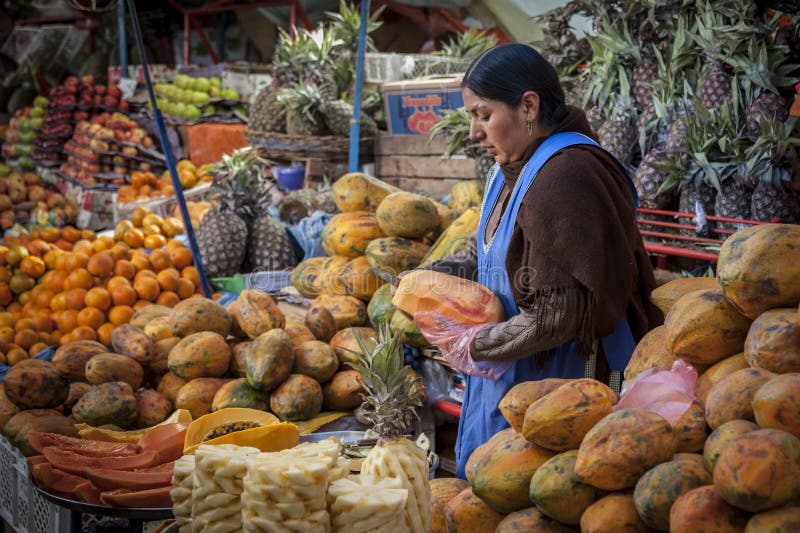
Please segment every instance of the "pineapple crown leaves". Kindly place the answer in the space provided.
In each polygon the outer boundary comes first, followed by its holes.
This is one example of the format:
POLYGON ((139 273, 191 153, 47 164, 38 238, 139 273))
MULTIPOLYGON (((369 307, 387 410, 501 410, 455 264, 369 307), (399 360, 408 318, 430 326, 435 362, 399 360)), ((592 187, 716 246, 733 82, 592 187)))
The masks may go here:
POLYGON ((278 104, 303 116, 310 121, 316 121, 315 115, 318 113, 322 105, 323 101, 316 86, 309 84, 296 84, 295 86, 288 88, 281 89, 276 97, 278 104))
POLYGON ((260 213, 271 200, 270 190, 274 185, 274 181, 266 177, 267 161, 258 156, 256 150, 251 147, 235 150, 232 155, 224 155, 221 160, 211 168, 215 175, 210 191, 212 199, 217 202, 222 210, 232 210, 247 220, 260 213))
POLYGON ((780 186, 782 182, 788 181, 790 176, 785 167, 794 167, 800 158, 800 128, 797 117, 789 117, 784 123, 774 120, 761 122, 761 134, 747 151, 745 160, 740 166, 740 173, 749 177, 753 182, 757 181, 770 184, 774 187, 780 186))
POLYGON ((469 59, 475 57, 497 44, 497 38, 487 31, 474 28, 469 28, 468 30, 460 34, 454 38, 451 37, 442 47, 438 52, 441 56, 448 57, 469 59))
POLYGON ((361 352, 358 363, 349 363, 351 367, 362 375, 364 382, 362 386, 366 392, 362 406, 365 418, 373 425, 373 429, 383 442, 400 438, 417 417, 416 408, 422 405, 421 396, 422 380, 409 366, 405 365, 403 347, 401 341, 401 332, 392 333, 387 323, 383 323, 378 326, 378 336, 376 345, 371 347, 359 333, 355 336, 361 352))
MULTIPOLYGON (((357 6, 341 0, 338 13, 330 12, 325 13, 331 23, 333 31, 337 38, 342 44, 342 48, 352 51, 356 49, 357 45, 361 22, 360 12, 357 6)), ((367 24, 367 51, 375 51, 375 46, 369 34, 378 29, 382 24, 380 18, 386 6, 381 6, 370 15, 367 24)))
POLYGON ((478 156, 479 149, 476 144, 469 140, 470 117, 464 106, 454 109, 445 112, 440 121, 433 126, 430 134, 429 141, 433 139, 436 135, 444 135, 449 137, 446 153, 448 158, 463 148, 469 155, 478 156))

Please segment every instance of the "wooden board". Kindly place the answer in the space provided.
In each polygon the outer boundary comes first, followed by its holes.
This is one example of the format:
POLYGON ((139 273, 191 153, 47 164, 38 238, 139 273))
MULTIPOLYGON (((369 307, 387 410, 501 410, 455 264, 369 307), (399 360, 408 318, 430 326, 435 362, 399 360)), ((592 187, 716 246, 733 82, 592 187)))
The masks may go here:
POLYGON ((451 158, 445 155, 447 143, 446 138, 440 136, 430 139, 423 135, 393 135, 382 133, 376 141, 375 172, 376 176, 382 179, 394 177, 401 177, 419 179, 473 179, 477 177, 474 159, 468 158, 462 153, 454 154, 451 158))
POLYGON ((443 136, 437 136, 432 139, 425 135, 393 135, 383 132, 381 132, 376 140, 375 149, 376 156, 387 155, 433 155, 443 157, 447 149, 447 139, 443 136))

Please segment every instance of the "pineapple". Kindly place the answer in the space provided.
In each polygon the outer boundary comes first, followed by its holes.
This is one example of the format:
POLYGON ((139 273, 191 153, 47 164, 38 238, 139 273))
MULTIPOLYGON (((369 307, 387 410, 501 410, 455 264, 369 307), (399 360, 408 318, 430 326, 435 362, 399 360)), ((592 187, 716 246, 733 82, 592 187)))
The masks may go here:
POLYGON ((286 109, 286 132, 290 135, 301 135, 318 136, 327 133, 324 123, 324 119, 321 113, 322 98, 317 87, 310 85, 297 85, 293 87, 281 90, 277 97, 278 103, 286 109))
POLYGON ((411 533, 428 533, 431 522, 431 498, 427 457, 425 451, 412 441, 404 437, 404 433, 409 430, 416 416, 416 408, 422 405, 420 391, 422 384, 421 378, 409 367, 404 364, 403 348, 398 334, 390 334, 388 323, 379 325, 378 344, 372 348, 361 338, 357 338, 362 354, 359 362, 350 365, 363 375, 366 394, 361 409, 363 417, 370 421, 373 430, 378 436, 378 444, 369 452, 362 465, 361 474, 372 476, 378 480, 397 478, 408 492, 404 521, 411 533))
POLYGON ((270 212, 272 197, 270 190, 274 183, 267 185, 264 179, 260 186, 260 190, 254 190, 252 194, 257 197, 256 215, 251 226, 249 227, 250 239, 247 249, 247 263, 253 272, 282 270, 295 267, 299 261, 292 239, 281 221, 274 217, 270 212))
POLYGON ((281 220, 291 225, 297 224, 304 218, 310 215, 315 211, 323 211, 329 213, 336 213, 338 209, 335 204, 329 184, 321 189, 317 190, 313 189, 303 189, 291 192, 284 197, 279 206, 279 213, 281 220))
POLYGON ((787 119, 789 115, 785 100, 780 96, 772 92, 765 91, 755 98, 747 108, 745 115, 747 130, 752 133, 758 133, 760 121, 767 120, 783 122, 787 119))
POLYGON ((709 109, 720 109, 723 105, 731 103, 732 99, 731 76, 725 72, 722 62, 712 57, 707 57, 709 64, 709 68, 707 74, 702 82, 700 96, 703 106, 709 109))
MULTIPOLYGON (((320 110, 324 118, 324 122, 327 128, 333 135, 340 136, 350 136, 350 125, 354 112, 352 104, 342 100, 331 101, 322 102, 320 110)), ((374 138, 377 134, 378 129, 374 120, 363 112, 360 117, 360 138, 374 138)))
POLYGON ((239 150, 232 156, 225 156, 216 168, 217 172, 224 170, 216 175, 211 189, 212 197, 216 204, 202 219, 198 227, 197 236, 198 245, 208 277, 227 277, 238 273, 245 258, 248 234, 248 225, 253 213, 252 196, 253 182, 256 178, 254 170, 255 158, 252 150, 239 150))
POLYGON ((635 173, 633 179, 640 201, 641 208, 662 209, 667 208, 672 199, 671 192, 661 190, 668 175, 659 165, 665 157, 665 150, 662 148, 657 148, 647 153, 640 164, 635 173))
POLYGON ((286 108, 280 105, 277 99, 279 89, 276 84, 271 84, 260 91, 255 98, 248 124, 249 130, 280 133, 286 132, 286 108))
POLYGON ((640 109, 645 109, 652 104, 653 90, 653 81, 658 72, 658 63, 648 59, 640 62, 634 69, 632 73, 632 90, 635 102, 640 109))
POLYGON ((455 39, 451 38, 448 42, 444 43, 440 51, 443 56, 456 58, 471 59, 479 55, 497 44, 497 38, 488 32, 474 28, 469 28, 468 30, 458 35, 455 39))
MULTIPOLYGON (((357 6, 340 0, 338 13, 326 12, 336 44, 332 49, 330 59, 333 66, 333 77, 336 81, 337 97, 345 93, 354 94, 353 84, 355 75, 355 64, 359 33, 361 24, 360 11, 357 6)), ((380 18, 386 6, 381 6, 372 12, 367 22, 366 52, 374 52, 376 48, 370 34, 379 28, 382 24, 380 18)), ((362 108, 366 107, 362 102, 362 108)))
MULTIPOLYGON (((751 219, 751 200, 752 190, 747 183, 743 183, 741 178, 737 174, 732 178, 722 182, 720 190, 716 197, 715 202, 714 211, 716 216, 728 218, 735 218, 747 220, 751 219)), ((748 225, 726 222, 719 222, 719 228, 725 230, 734 232, 747 226, 748 225)))
POLYGON ((597 132, 601 146, 614 156, 621 162, 625 164, 630 163, 633 155, 633 150, 636 143, 637 137, 636 131, 631 114, 626 111, 619 111, 602 125, 597 132))

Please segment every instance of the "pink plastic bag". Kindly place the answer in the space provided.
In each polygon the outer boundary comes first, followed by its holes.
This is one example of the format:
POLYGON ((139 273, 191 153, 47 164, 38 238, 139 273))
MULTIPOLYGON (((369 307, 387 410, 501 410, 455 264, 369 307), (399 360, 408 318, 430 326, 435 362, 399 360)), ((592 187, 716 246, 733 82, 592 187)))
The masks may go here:
POLYGON ((681 360, 677 360, 670 370, 660 370, 653 368, 643 372, 633 379, 625 382, 621 392, 620 401, 614 406, 613 411, 629 408, 635 408, 644 409, 655 413, 666 419, 673 427, 696 399, 695 388, 697 377, 696 369, 681 360))
POLYGON ((446 362, 462 373, 495 381, 501 377, 513 364, 512 362, 498 362, 474 361, 470 355, 470 345, 480 330, 494 325, 490 323, 476 325, 455 320, 436 312, 426 311, 414 313, 413 320, 425 338, 440 349, 446 362))

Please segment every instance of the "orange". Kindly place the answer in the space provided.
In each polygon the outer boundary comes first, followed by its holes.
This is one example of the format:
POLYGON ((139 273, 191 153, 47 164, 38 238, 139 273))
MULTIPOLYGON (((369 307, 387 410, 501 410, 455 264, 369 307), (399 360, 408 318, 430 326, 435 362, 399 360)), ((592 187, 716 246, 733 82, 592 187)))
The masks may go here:
POLYGON ((114 229, 114 236, 117 241, 122 241, 123 239, 124 233, 126 230, 134 227, 133 221, 125 219, 127 220, 122 220, 118 222, 114 229))
POLYGON ((110 307, 112 302, 110 293, 105 289, 100 287, 96 287, 89 290, 86 294, 84 300, 85 305, 96 308, 102 311, 107 311, 110 307))
POLYGON ((146 236, 153 235, 157 235, 162 234, 161 229, 158 225, 150 224, 152 225, 144 226, 142 229, 144 233, 146 236))
POLYGON ((95 252, 99 252, 112 249, 111 248, 115 243, 113 238, 108 236, 101 236, 92 242, 92 246, 95 252))
POLYGON ((64 253, 61 249, 54 249, 49 251, 45 254, 43 258, 46 265, 48 269, 52 270, 56 268, 56 261, 58 257, 64 253))
POLYGON ((111 344, 111 336, 113 332, 116 327, 116 325, 110 322, 106 322, 97 329, 97 333, 98 341, 104 344, 109 345, 111 344))
POLYGON ((180 302, 180 298, 175 292, 169 291, 163 291, 157 298, 155 303, 169 307, 173 307, 180 302))
POLYGON ((30 301, 31 295, 30 291, 25 291, 20 293, 17 297, 17 301, 24 306, 30 301))
POLYGON ((193 283, 195 287, 199 287, 200 285, 199 275, 195 266, 189 266, 182 269, 181 274, 182 277, 187 279, 193 283))
POLYGON ((94 286, 94 279, 91 273, 87 270, 83 268, 79 268, 70 272, 64 283, 64 289, 81 288, 88 290, 94 286))
POLYGON ((46 264, 40 257, 32 256, 24 257, 20 264, 20 270, 32 277, 37 279, 45 273, 46 269, 46 264))
POLYGON ((63 239, 59 239, 54 243, 57 248, 63 251, 70 251, 74 248, 73 247, 72 243, 63 239))
POLYGON ((0 329, 0 342, 7 343, 12 343, 14 339, 16 333, 14 329, 10 327, 4 327, 0 329))
POLYGON ((170 260, 173 266, 178 269, 182 269, 193 264, 193 259, 191 253, 187 248, 175 246, 169 250, 170 260))
POLYGON ((119 242, 113 246, 110 250, 116 262, 118 260, 128 259, 130 252, 130 248, 127 244, 123 242, 119 242))
POLYGON ((63 266, 59 266, 64 270, 70 272, 79 268, 85 268, 88 264, 90 256, 79 252, 73 251, 72 253, 64 254, 64 259, 63 266))
POLYGON ((73 247, 73 251, 82 253, 88 257, 95 253, 91 241, 86 240, 82 239, 75 243, 73 247))
POLYGON ((34 330, 30 329, 24 329, 16 333, 14 339, 14 343, 26 350, 30 349, 30 347, 37 343, 39 339, 37 334, 34 330))
POLYGON ((107 290, 111 291, 114 287, 121 286, 125 286, 130 287, 130 280, 125 277, 119 276, 115 276, 106 281, 106 286, 107 290))
POLYGON ((166 239, 163 235, 159 233, 146 236, 144 240, 144 247, 151 250, 161 249, 166 243, 166 239))
MULTIPOLYGON (((35 301, 37 307, 41 308, 45 308, 49 307, 50 302, 53 298, 55 296, 55 292, 49 289, 45 289, 40 291, 36 296, 35 301)), ((47 287, 42 285, 41 287, 47 287)))
POLYGON ((50 303, 50 309, 54 312, 58 312, 67 309, 66 298, 66 292, 60 292, 54 296, 50 303))
POLYGON ((131 257, 130 262, 136 267, 137 271, 148 270, 151 268, 149 260, 146 255, 140 254, 136 254, 131 257))
POLYGON ((4 266, 0 266, 0 282, 4 283, 8 283, 13 275, 13 274, 8 268, 4 266))
POLYGON ((180 279, 180 272, 174 268, 168 268, 158 272, 157 279, 162 290, 167 291, 176 291, 178 287, 178 283, 180 279))
POLYGON ((142 227, 146 227, 152 225, 158 226, 160 228, 164 221, 163 217, 153 213, 149 213, 144 216, 142 222, 142 227))
POLYGON ((47 286, 55 292, 59 292, 63 290, 63 285, 67 277, 68 273, 64 271, 53 271, 44 275, 49 276, 47 280, 47 286))
POLYGON ((81 231, 71 226, 67 226, 61 229, 61 234, 62 238, 70 243, 74 243, 78 241, 81 237, 81 231))
POLYGON ((46 242, 40 239, 36 239, 27 245, 27 247, 30 253, 31 254, 38 257, 43 257, 46 253, 50 251, 50 245, 46 242))
POLYGON ((115 266, 113 254, 109 251, 102 251, 90 257, 87 267, 88 272, 95 276, 103 278, 109 277, 113 274, 114 266, 115 266))
POLYGON ((9 287, 7 283, 0 283, 0 306, 8 306, 13 300, 13 294, 9 287))
POLYGON ((41 314, 33 317, 34 326, 34 330, 40 333, 51 333, 55 325, 51 317, 47 314, 41 314))
POLYGON ((64 345, 72 342, 76 340, 71 333, 67 333, 69 334, 63 334, 59 337, 58 338, 59 345, 63 346, 64 345))
POLYGON ((141 277, 135 280, 133 286, 140 299, 147 300, 153 302, 158 298, 160 291, 160 287, 158 282, 156 279, 148 277, 141 277))
POLYGON ((132 280, 137 271, 136 266, 132 263, 126 259, 121 259, 116 262, 114 269, 115 276, 121 276, 127 279, 132 280))
POLYGON ((150 253, 149 260, 150 263, 156 271, 160 271, 170 267, 171 266, 171 262, 169 254, 166 250, 160 249, 155 249, 150 253))
POLYGON ((147 300, 139 300, 134 304, 133 308, 136 312, 137 311, 142 308, 152 305, 154 303, 147 300))
POLYGON ((131 306, 137 301, 137 291, 135 291, 133 287, 120 285, 109 289, 114 306, 118 306, 122 305, 127 306, 131 306))
POLYGON ((184 231, 183 224, 179 218, 174 217, 170 217, 166 219, 162 225, 162 231, 166 236, 171 237, 184 231))
POLYGON ((67 309, 82 310, 85 306, 85 298, 88 291, 82 288, 76 288, 65 291, 65 303, 67 309))
POLYGON ((85 326, 80 326, 73 330, 71 333, 73 340, 97 340, 96 332, 93 328, 85 326))
POLYGON ((14 326, 15 331, 18 332, 23 331, 21 330, 31 329, 31 330, 35 328, 35 324, 32 318, 23 318, 17 320, 14 326))
POLYGON ((31 357, 48 348, 48 344, 40 341, 31 346, 28 352, 31 357))
POLYGON ((16 321, 11 313, 7 312, 0 312, 0 327, 13 327, 16 321))
POLYGON ((41 238, 45 241, 50 243, 54 242, 60 238, 61 234, 60 229, 52 227, 47 227, 42 229, 41 234, 41 238))
POLYGON ((154 271, 150 270, 143 270, 139 272, 134 276, 134 282, 138 279, 146 277, 154 279, 157 279, 157 275, 154 271))
POLYGON ((133 211, 131 216, 131 220, 133 224, 137 227, 141 226, 144 218, 147 214, 151 213, 151 211, 148 207, 144 206, 137 206, 133 211))
POLYGON ((25 359, 30 358, 28 352, 23 349, 19 347, 12 347, 6 354, 6 359, 8 364, 12 366, 25 359))
POLYGON ((128 323, 133 315, 134 311, 132 307, 125 305, 118 305, 111 308, 108 315, 109 322, 115 325, 119 325, 128 323))
POLYGON ((95 330, 101 326, 106 321, 106 317, 102 310, 92 307, 86 307, 78 312, 77 321, 78 326, 88 327, 95 330))
POLYGON ((87 229, 83 229, 82 231, 81 229, 81 239, 89 241, 94 241, 97 237, 96 233, 92 230, 87 229))
POLYGON ((77 327, 77 323, 78 311, 73 309, 69 309, 67 310, 61 311, 54 315, 54 319, 57 327, 62 333, 69 333, 77 327))
MULTIPOLYGON (((23 306, 22 314, 23 318, 31 319, 35 316, 37 309, 36 305, 31 301, 27 301, 23 306)), ((33 298, 33 296, 30 297, 33 298)))
POLYGON ((123 236, 124 242, 133 248, 141 248, 144 242, 144 234, 142 230, 137 228, 131 228, 126 230, 123 236))
POLYGON ((187 189, 191 188, 197 185, 198 179, 195 173, 188 169, 179 171, 179 180, 182 188, 187 189))
POLYGON ((6 311, 11 312, 15 314, 21 312, 22 308, 22 305, 17 302, 12 302, 6 306, 6 311))

